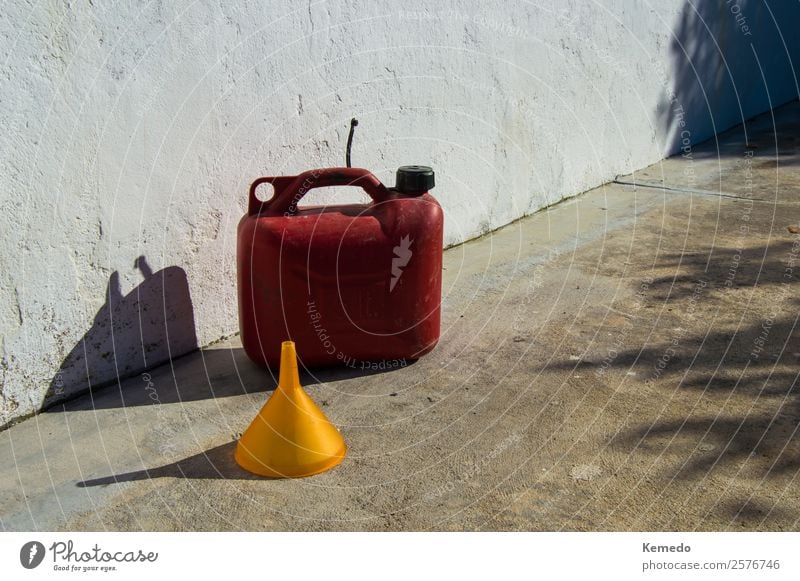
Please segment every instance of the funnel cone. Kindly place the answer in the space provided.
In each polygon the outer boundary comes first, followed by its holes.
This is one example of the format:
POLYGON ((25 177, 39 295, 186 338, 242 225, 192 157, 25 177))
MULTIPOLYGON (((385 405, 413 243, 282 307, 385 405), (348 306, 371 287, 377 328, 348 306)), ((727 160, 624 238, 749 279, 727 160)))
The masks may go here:
POLYGON ((346 454, 346 445, 340 433, 302 388, 300 383, 294 342, 285 340, 282 346, 279 384, 270 398, 238 441, 234 456, 237 463, 246 470, 259 475, 277 478, 294 478, 308 476, 323 472, 339 464, 346 454))

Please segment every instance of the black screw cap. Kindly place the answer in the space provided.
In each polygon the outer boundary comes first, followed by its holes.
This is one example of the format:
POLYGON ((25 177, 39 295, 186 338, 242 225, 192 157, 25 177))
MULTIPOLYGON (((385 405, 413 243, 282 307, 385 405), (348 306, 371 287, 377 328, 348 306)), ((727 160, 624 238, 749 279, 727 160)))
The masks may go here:
POLYGON ((396 181, 395 190, 405 194, 414 195, 420 195, 432 189, 435 185, 434 172, 431 167, 418 165, 408 165, 399 167, 396 173, 396 181))

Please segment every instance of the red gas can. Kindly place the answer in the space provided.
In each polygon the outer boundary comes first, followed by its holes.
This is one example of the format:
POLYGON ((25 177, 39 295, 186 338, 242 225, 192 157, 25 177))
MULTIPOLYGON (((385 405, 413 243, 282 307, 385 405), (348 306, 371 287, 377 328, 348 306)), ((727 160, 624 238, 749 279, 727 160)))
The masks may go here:
POLYGON ((402 166, 397 172, 397 185, 388 189, 368 170, 348 167, 312 170, 296 176, 264 177, 254 180, 249 193, 249 209, 238 225, 238 289, 241 338, 246 352, 254 362, 272 367, 278 367, 282 341, 294 340, 301 363, 307 366, 337 364, 355 367, 382 360, 416 358, 430 351, 439 339, 443 229, 443 212, 436 200, 427 191, 434 186, 434 172, 426 166, 402 166), (318 207, 297 207, 303 196, 313 188, 344 185, 361 187, 371 197, 369 203, 318 207), (255 196, 259 184, 271 183, 275 192, 270 200, 262 202, 255 196))

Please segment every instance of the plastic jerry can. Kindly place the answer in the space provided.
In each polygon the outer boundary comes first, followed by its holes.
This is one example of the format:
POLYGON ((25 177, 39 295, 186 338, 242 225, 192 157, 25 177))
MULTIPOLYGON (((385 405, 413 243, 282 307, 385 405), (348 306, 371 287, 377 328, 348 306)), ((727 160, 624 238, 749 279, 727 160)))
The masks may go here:
POLYGON ((262 365, 278 368, 282 341, 294 341, 301 366, 344 365, 363 368, 370 361, 414 359, 432 350, 439 339, 443 234, 443 209, 428 191, 434 186, 434 172, 427 166, 405 166, 398 169, 395 188, 388 188, 366 169, 346 167, 311 170, 296 176, 260 177, 250 186, 248 211, 238 224, 237 263, 239 313, 242 344, 249 358, 262 365), (303 207, 298 204, 309 190, 329 186, 360 186, 369 197, 366 203, 303 207), (255 195, 259 185, 271 183, 275 192, 270 200, 262 201, 255 195))

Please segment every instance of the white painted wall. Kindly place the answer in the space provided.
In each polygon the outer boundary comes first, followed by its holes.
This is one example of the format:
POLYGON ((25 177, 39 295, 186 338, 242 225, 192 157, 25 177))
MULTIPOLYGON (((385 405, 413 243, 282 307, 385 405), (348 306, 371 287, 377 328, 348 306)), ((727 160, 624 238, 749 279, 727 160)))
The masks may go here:
POLYGON ((349 118, 360 118, 353 155, 355 165, 369 168, 391 185, 397 165, 422 162, 437 169, 436 195, 446 210, 446 243, 458 243, 652 162, 675 150, 675 124, 669 113, 669 88, 688 110, 695 142, 770 107, 750 42, 765 68, 772 105, 798 97, 787 54, 797 56, 796 7, 776 2, 769 11, 756 2, 694 1, 697 12, 683 0, 642 1, 484 2, 461 0, 441 3, 321 0, 307 4, 208 0, 7 2, 0 16, 1 76, 0 190, 1 364, 0 424, 36 410, 47 402, 137 371, 238 330, 235 290, 235 225, 244 211, 247 183, 261 175, 291 174, 315 167, 342 165, 349 118), (742 8, 751 28, 748 36, 733 19, 732 4, 742 8), (725 54, 735 56, 730 78, 720 63, 725 54), (675 37, 685 42, 694 67, 688 66, 675 37), (693 71, 702 79, 708 104, 694 82, 693 71), (703 21, 714 36, 700 42, 703 21), (787 34, 785 47, 771 12, 787 34))

